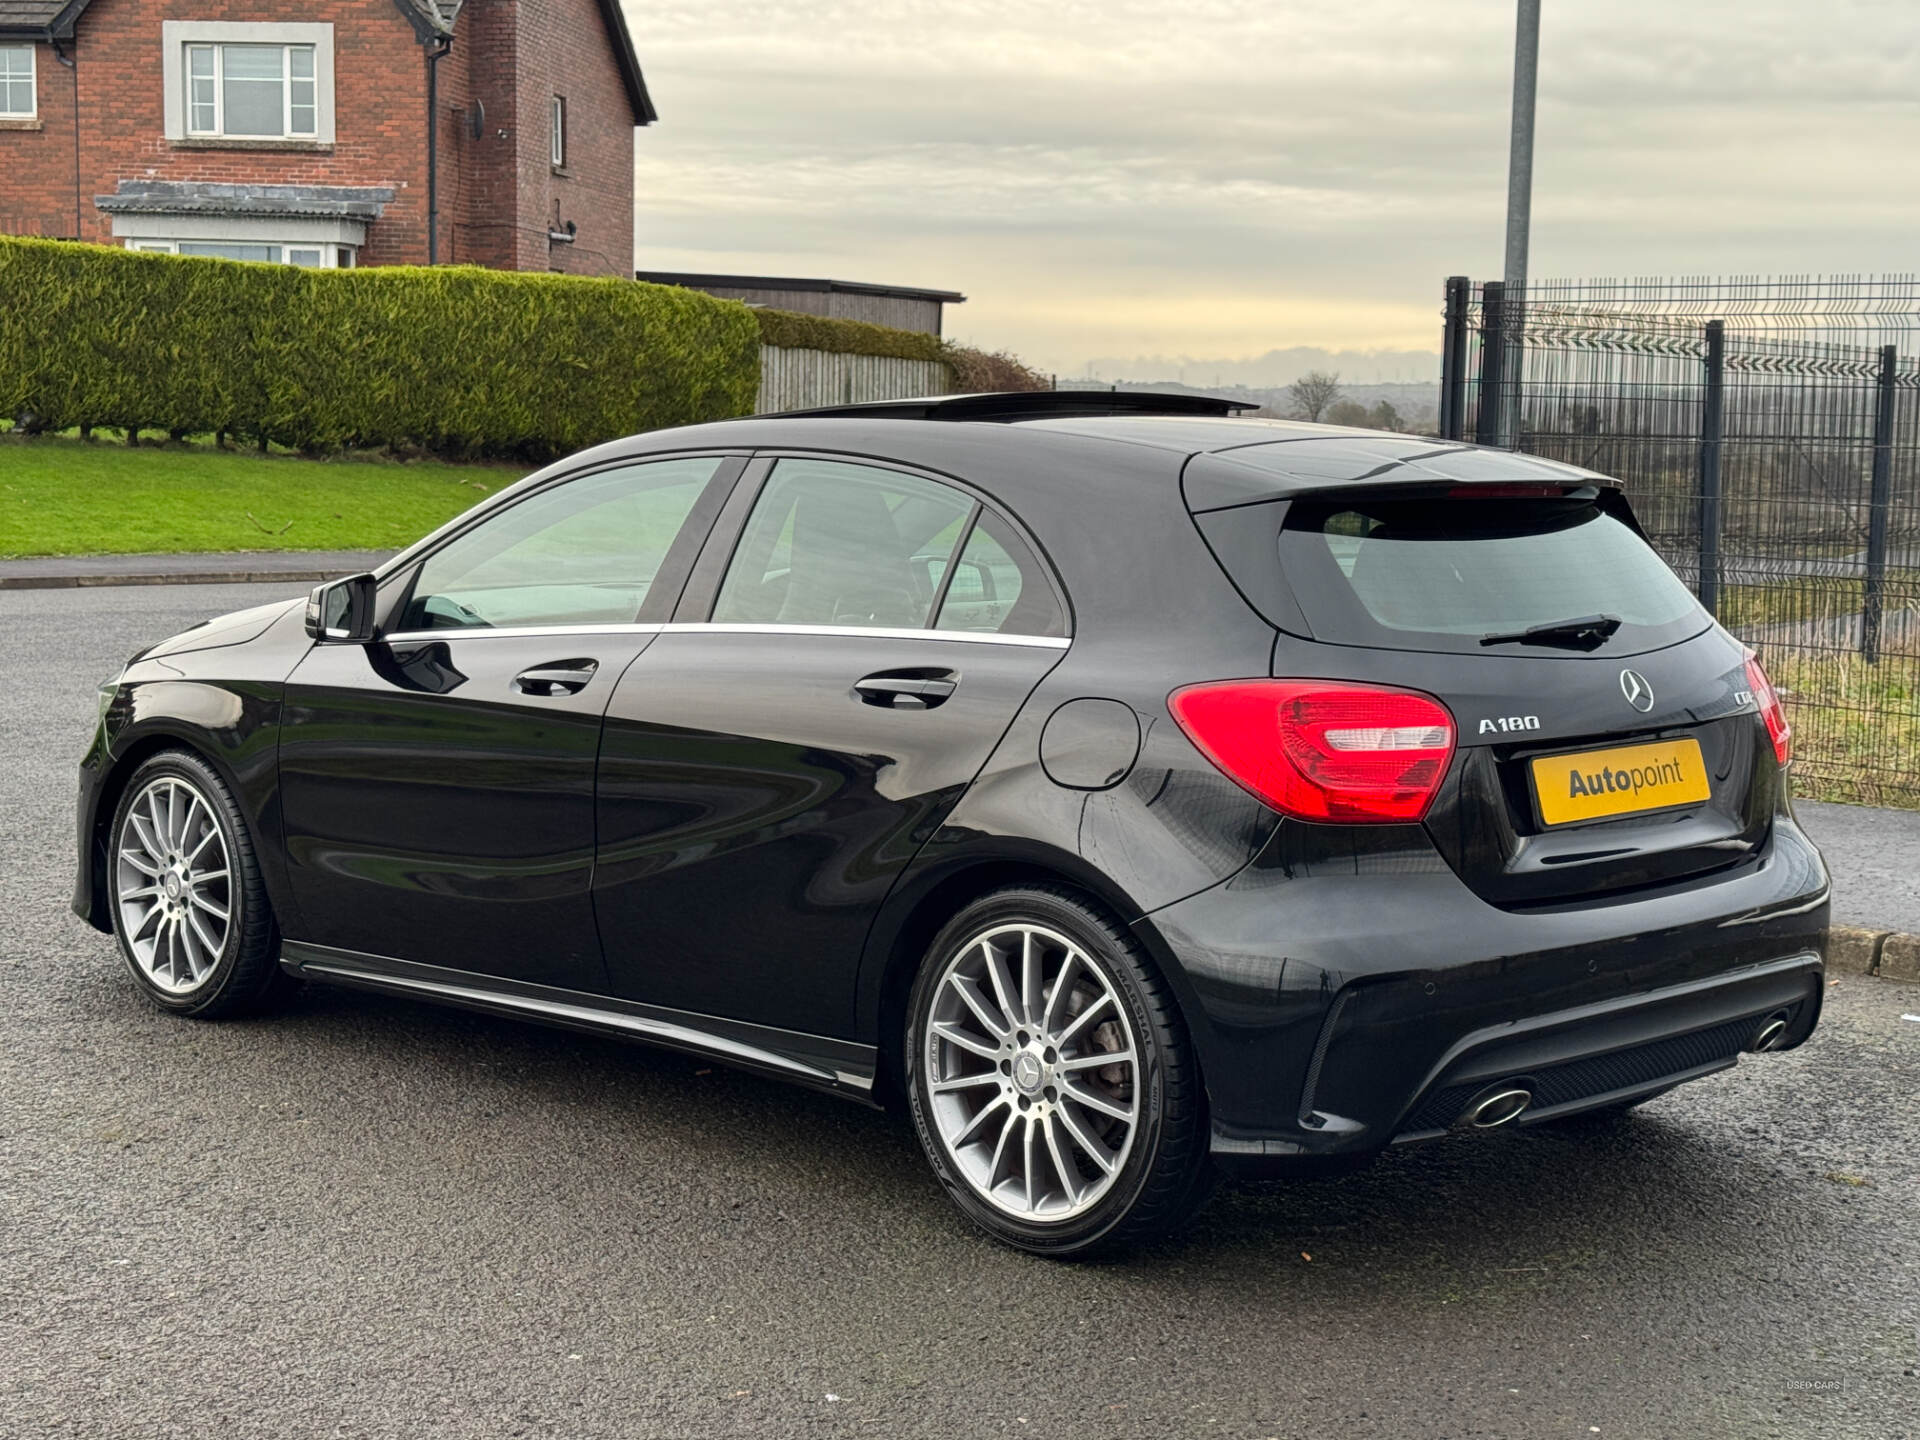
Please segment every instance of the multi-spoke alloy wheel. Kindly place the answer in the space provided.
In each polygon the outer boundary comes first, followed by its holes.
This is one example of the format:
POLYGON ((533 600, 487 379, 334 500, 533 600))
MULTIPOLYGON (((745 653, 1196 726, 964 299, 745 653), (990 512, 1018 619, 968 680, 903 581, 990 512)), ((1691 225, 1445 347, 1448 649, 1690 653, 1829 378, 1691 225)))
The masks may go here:
POLYGON ((130 969, 149 998, 168 1010, 209 1019, 256 1010, 290 986, 279 965, 280 938, 255 859, 248 822, 224 779, 201 756, 184 750, 167 750, 146 758, 128 779, 104 842, 104 884, 111 896, 115 935, 130 969))
POLYGON ((1009 924, 988 930, 960 948, 940 979, 925 1037, 927 1074, 935 1127, 954 1165, 983 1199, 1012 1215, 1035 1220, 1065 1220, 1101 1200, 1127 1160, 1136 1129, 1139 1053, 1130 1021, 1111 982, 1065 935, 1033 924, 1009 924))
POLYGON ((1137 936, 1087 897, 1045 884, 996 890, 965 907, 934 937, 907 1002, 908 1097, 918 1135, 937 1175, 959 1208, 996 1238, 1034 1253, 1073 1257, 1159 1235, 1181 1222, 1205 1198, 1211 1177, 1204 1093, 1179 1008, 1137 936))
POLYGON ((221 828, 206 797, 185 779, 165 774, 146 783, 127 806, 113 856, 115 895, 124 934, 136 965, 155 986, 169 994, 184 994, 204 985, 226 949, 232 922, 233 892, 231 861, 221 828))

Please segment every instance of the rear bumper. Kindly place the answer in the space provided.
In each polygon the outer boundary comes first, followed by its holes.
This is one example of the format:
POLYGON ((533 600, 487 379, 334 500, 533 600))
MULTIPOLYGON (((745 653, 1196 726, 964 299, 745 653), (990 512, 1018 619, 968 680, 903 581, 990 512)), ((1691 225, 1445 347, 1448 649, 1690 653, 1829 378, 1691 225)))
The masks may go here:
POLYGON ((1524 1126, 1657 1093, 1674 1085, 1731 1067, 1775 1017, 1786 1027, 1769 1049, 1786 1048, 1803 1040, 1817 1022, 1821 1002, 1823 965, 1818 954, 1806 954, 1695 982, 1508 1025, 1490 1027, 1463 1039, 1419 1088, 1419 1099, 1394 1125, 1393 1144, 1434 1138, 1469 1124, 1469 1110, 1479 1098, 1498 1088, 1520 1088, 1533 1098, 1514 1124, 1524 1126))
POLYGON ((1734 872, 1625 898, 1551 910, 1515 911, 1489 905, 1464 886, 1416 828, 1325 831, 1316 850, 1280 845, 1233 880, 1145 917, 1135 927, 1178 985, 1207 1083, 1216 1160, 1238 1173, 1276 1173, 1444 1134, 1489 1085, 1523 1079, 1536 1098, 1518 1124, 1536 1123, 1664 1088, 1732 1065, 1764 1018, 1785 1010, 1791 1018, 1775 1049, 1800 1044, 1818 1021, 1828 918, 1828 881, 1817 851, 1787 816, 1780 816, 1762 854, 1734 872))

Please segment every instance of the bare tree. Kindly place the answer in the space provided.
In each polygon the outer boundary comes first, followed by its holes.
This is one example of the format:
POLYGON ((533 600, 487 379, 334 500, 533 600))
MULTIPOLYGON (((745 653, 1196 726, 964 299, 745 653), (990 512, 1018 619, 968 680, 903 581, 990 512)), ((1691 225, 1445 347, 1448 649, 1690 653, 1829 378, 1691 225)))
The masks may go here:
POLYGON ((1314 370, 1301 375, 1289 388, 1289 394, 1298 418, 1317 422, 1329 406, 1341 396, 1338 374, 1314 370))

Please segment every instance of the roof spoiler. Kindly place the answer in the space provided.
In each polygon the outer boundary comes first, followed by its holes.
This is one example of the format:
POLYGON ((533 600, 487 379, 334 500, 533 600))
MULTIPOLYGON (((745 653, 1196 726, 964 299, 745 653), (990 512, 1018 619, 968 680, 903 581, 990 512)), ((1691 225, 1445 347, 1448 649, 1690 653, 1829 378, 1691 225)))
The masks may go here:
POLYGON ((910 398, 795 410, 771 418, 822 417, 980 421, 1005 421, 1042 418, 1123 415, 1176 415, 1222 417, 1257 408, 1258 402, 1196 394, 1143 391, 1053 390, 1024 392, 994 392, 910 398))

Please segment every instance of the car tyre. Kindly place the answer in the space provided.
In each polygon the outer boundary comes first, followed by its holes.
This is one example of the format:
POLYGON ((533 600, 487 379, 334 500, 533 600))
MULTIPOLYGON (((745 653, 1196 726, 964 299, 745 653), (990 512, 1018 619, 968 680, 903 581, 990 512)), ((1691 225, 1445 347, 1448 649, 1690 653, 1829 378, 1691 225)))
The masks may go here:
POLYGON ((114 934, 124 960, 146 998, 169 1012, 207 1020, 258 1012, 279 999, 294 983, 279 966, 280 936, 260 873, 254 842, 245 818, 224 779, 201 757, 187 750, 165 750, 143 761, 126 783, 112 818, 105 872, 114 934))
POLYGON ((1141 946, 1123 925, 1073 891, 1037 886, 996 891, 968 905, 938 933, 923 961, 909 1001, 906 1047, 909 1104, 916 1132, 940 1182, 962 1212, 997 1240, 1040 1256, 1080 1258, 1157 1238, 1180 1226, 1205 1201, 1213 1185, 1203 1084, 1176 1002, 1141 946))

